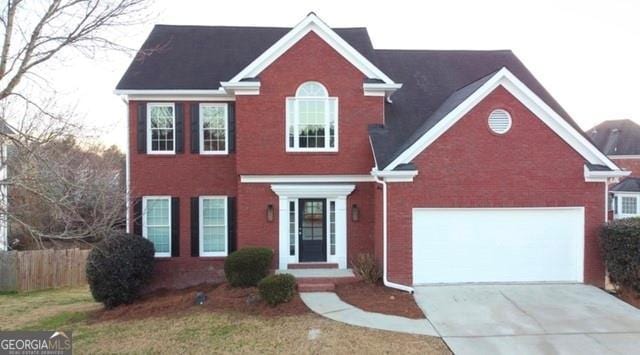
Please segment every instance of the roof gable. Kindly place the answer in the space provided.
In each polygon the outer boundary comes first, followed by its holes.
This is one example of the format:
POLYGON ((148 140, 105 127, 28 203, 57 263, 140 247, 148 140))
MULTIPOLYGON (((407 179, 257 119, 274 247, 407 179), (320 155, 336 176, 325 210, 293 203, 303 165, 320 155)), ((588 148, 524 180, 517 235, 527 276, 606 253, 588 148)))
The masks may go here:
MULTIPOLYGON (((266 27, 191 26, 156 25, 153 29, 116 87, 116 92, 140 90, 164 91, 175 90, 188 90, 195 94, 200 94, 194 90, 200 90, 204 94, 219 89, 221 81, 229 80, 290 31, 292 28, 266 27)), ((373 60, 374 52, 366 28, 338 28, 334 31, 367 59, 373 60)))
POLYGON ((304 19, 258 57, 233 77, 229 82, 234 83, 239 82, 243 79, 256 77, 267 67, 307 34, 312 31, 320 37, 359 70, 369 79, 377 79, 386 84, 395 84, 393 80, 384 73, 327 25, 313 13, 309 13, 304 19))
POLYGON ((498 86, 502 86, 515 97, 582 156, 590 163, 604 165, 615 171, 620 169, 601 152, 579 131, 571 125, 550 107, 506 68, 502 68, 492 76, 483 78, 454 93, 444 103, 445 108, 436 112, 443 116, 424 132, 417 131, 420 137, 396 157, 386 167, 378 167, 378 169, 393 170, 401 164, 409 163, 481 101, 498 86))

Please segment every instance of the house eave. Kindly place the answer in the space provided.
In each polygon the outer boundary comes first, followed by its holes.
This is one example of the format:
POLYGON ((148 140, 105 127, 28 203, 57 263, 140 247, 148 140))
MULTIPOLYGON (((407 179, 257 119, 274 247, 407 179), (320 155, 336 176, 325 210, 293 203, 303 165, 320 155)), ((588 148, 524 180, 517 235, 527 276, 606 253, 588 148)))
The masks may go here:
POLYGON ((584 177, 586 182, 607 182, 613 179, 619 179, 619 178, 628 176, 632 173, 629 171, 620 170, 600 171, 590 171, 586 165, 584 167, 584 177))
POLYGON ((373 169, 372 168, 371 175, 386 182, 413 182, 414 178, 418 175, 418 170, 397 170, 389 171, 373 169))

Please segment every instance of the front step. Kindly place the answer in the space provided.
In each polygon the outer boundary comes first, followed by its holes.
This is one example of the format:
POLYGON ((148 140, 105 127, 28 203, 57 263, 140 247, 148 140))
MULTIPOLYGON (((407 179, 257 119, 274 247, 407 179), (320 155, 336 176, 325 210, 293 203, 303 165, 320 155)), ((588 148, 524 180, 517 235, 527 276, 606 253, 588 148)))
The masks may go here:
POLYGON ((351 269, 322 269, 298 269, 276 270, 276 273, 288 273, 293 275, 296 279, 299 292, 321 292, 334 291, 337 284, 343 284, 356 282, 360 279, 356 277, 351 269))
POLYGON ((288 270, 289 269, 338 269, 338 263, 313 262, 309 262, 307 263, 291 263, 287 265, 288 270))

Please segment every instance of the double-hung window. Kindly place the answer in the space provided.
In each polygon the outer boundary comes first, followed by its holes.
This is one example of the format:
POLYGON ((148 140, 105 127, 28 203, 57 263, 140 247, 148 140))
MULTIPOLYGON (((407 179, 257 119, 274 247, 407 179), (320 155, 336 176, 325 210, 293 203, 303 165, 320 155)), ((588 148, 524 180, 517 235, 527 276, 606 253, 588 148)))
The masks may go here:
POLYGON ((227 201, 227 197, 223 196, 202 196, 199 198, 200 224, 200 256, 226 256, 228 251, 227 201))
POLYGON ((297 89, 295 97, 287 97, 286 102, 286 151, 308 151, 312 152, 323 151, 338 151, 338 98, 328 96, 328 91, 323 85, 317 82, 305 82, 297 89))
POLYGON ((626 216, 635 216, 639 214, 638 209, 638 196, 626 196, 622 195, 619 196, 620 206, 619 210, 621 215, 626 216))
POLYGON ((175 105, 172 103, 149 103, 147 106, 147 141, 148 153, 153 154, 171 154, 175 153, 175 105))
POLYGON ((228 154, 228 105, 225 103, 201 103, 199 109, 199 113, 200 129, 199 127, 200 151, 201 154, 228 154))
POLYGON ((163 196, 143 197, 143 236, 151 241, 154 245, 156 257, 171 257, 171 197, 163 196))

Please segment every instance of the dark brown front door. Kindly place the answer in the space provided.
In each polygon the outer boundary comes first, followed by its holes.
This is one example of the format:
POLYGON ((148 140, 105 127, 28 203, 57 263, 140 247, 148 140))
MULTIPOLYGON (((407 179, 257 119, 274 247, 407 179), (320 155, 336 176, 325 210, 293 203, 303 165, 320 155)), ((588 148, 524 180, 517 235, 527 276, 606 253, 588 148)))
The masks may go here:
POLYGON ((304 262, 311 262, 326 261, 326 199, 299 199, 299 240, 300 250, 299 261, 304 262))

